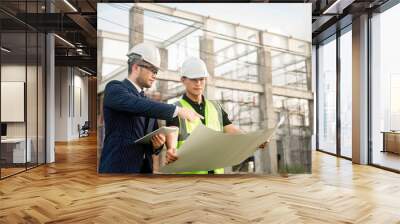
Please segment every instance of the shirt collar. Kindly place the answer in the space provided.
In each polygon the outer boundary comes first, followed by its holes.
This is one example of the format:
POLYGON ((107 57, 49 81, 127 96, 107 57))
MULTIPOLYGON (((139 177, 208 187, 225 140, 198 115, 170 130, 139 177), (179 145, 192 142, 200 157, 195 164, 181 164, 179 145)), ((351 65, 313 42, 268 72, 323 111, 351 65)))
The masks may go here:
POLYGON ((185 93, 182 98, 188 102, 193 105, 204 105, 205 103, 205 99, 203 94, 202 96, 202 102, 200 104, 191 100, 186 94, 187 93, 185 93))
POLYGON ((127 78, 133 85, 136 89, 138 92, 139 93, 144 90, 141 88, 134 82, 128 78, 127 78))

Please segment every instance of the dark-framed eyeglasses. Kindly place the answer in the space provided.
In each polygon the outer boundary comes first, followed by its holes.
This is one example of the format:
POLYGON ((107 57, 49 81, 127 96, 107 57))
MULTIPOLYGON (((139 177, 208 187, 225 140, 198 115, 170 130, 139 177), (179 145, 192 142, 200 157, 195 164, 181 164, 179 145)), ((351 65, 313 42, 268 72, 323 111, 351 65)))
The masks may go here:
POLYGON ((158 75, 157 74, 159 70, 157 67, 151 65, 145 64, 139 64, 139 66, 147 69, 153 73, 154 75, 158 75))

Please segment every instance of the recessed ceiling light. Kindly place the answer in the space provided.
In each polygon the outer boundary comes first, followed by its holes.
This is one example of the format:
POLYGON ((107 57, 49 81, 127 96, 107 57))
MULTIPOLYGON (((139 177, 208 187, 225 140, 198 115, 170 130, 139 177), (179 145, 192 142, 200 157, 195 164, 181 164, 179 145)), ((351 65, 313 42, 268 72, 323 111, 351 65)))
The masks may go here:
POLYGON ((325 10, 324 11, 322 14, 342 14, 344 9, 353 3, 356 0, 336 0, 325 10))
POLYGON ((78 12, 78 10, 69 2, 67 1, 69 0, 64 0, 64 1, 73 11, 78 12))
POLYGON ((70 42, 60 36, 56 34, 54 34, 56 37, 68 45, 74 48, 75 48, 75 45, 74 45, 70 42))
POLYGON ((84 70, 78 67, 78 71, 79 70, 84 73, 89 75, 89 76, 93 75, 87 71, 84 70))
POLYGON ((1 47, 1 51, 3 51, 7 53, 10 53, 12 51, 4 47, 1 47))

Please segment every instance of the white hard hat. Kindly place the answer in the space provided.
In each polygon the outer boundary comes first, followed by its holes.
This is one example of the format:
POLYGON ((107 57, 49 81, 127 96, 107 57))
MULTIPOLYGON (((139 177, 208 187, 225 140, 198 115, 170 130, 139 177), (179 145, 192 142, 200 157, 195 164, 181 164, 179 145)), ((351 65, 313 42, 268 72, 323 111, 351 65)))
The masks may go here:
POLYGON ((208 74, 206 66, 203 60, 200 60, 202 59, 191 57, 193 58, 189 58, 183 62, 181 70, 181 76, 188 77, 186 78, 193 79, 200 78, 204 78, 208 77, 208 74))
POLYGON ((143 60, 149 63, 159 69, 160 67, 160 54, 158 48, 150 44, 146 43, 139 43, 131 48, 127 55, 129 57, 130 57, 135 54, 141 56, 143 60))

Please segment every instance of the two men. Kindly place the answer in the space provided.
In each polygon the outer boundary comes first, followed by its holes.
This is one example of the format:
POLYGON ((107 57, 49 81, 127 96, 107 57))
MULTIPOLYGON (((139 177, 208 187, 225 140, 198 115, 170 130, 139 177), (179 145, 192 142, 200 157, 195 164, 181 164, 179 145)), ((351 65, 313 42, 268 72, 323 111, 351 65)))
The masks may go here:
POLYGON ((148 44, 142 43, 133 47, 128 54, 128 78, 120 82, 115 80, 108 83, 104 92, 104 108, 103 106, 105 129, 105 138, 99 166, 99 173, 152 173, 152 155, 159 152, 162 148, 165 142, 165 135, 157 135, 152 138, 151 144, 136 144, 134 141, 159 128, 155 119, 169 120, 176 117, 193 121, 203 118, 192 110, 150 100, 144 94, 143 89, 151 87, 156 78, 156 75, 160 67, 160 55, 157 48, 148 44))
MULTIPOLYGON (((105 138, 99 166, 99 173, 153 173, 152 155, 159 153, 165 143, 167 143, 167 161, 172 162, 177 159, 176 152, 193 130, 201 123, 214 130, 230 133, 240 133, 241 131, 229 121, 227 114, 218 103, 205 99, 203 93, 208 72, 203 61, 196 58, 190 58, 182 65, 182 82, 186 88, 186 93, 176 105, 165 104, 148 99, 144 94, 143 88, 150 88, 156 79, 156 75, 160 67, 160 55, 157 48, 148 44, 142 43, 133 47, 128 54, 128 78, 122 81, 112 81, 107 84, 104 93, 104 104, 103 108, 105 128, 105 138), (167 120, 167 125, 180 127, 177 143, 175 134, 165 136, 160 134, 153 137, 150 144, 138 144, 134 141, 159 128, 156 119, 167 120)), ((223 169, 218 169, 210 173, 224 173, 223 169)), ((209 173, 209 171, 196 171, 195 173, 209 173)))
MULTIPOLYGON (((193 130, 201 123, 207 127, 216 131, 233 134, 240 133, 243 132, 229 120, 228 116, 219 103, 206 99, 203 94, 208 74, 205 63, 201 59, 195 58, 189 58, 182 64, 181 81, 185 87, 185 92, 181 99, 176 104, 177 106, 189 109, 196 112, 204 117, 204 119, 191 121, 176 117, 167 121, 167 126, 175 126, 179 127, 178 137, 173 134, 167 135, 166 143, 167 149, 167 162, 174 162, 177 158, 176 152, 188 137, 193 130)), ((224 169, 220 168, 212 171, 196 171, 186 173, 188 174, 206 174, 211 173, 220 174, 224 173, 224 169)), ((264 144, 259 147, 264 148, 265 144, 264 144)))

